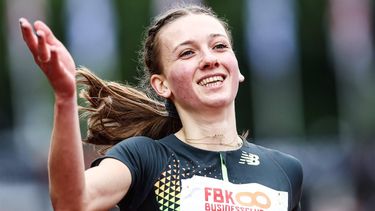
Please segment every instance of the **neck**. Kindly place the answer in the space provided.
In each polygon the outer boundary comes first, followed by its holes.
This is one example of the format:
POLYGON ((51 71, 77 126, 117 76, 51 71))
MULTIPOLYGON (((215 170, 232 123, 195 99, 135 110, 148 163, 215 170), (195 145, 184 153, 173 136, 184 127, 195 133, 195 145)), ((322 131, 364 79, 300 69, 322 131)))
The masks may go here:
MULTIPOLYGON (((231 140, 227 138, 224 134, 222 135, 218 135, 214 134, 216 135, 197 138, 191 138, 185 137, 185 139, 180 139, 187 144, 188 144, 197 148, 203 149, 211 151, 226 151, 240 149, 243 144, 243 142, 241 138, 237 135, 231 140)), ((184 135, 183 133, 182 136, 184 135)))
POLYGON ((235 114, 234 108, 234 104, 225 109, 217 110, 213 112, 186 112, 186 114, 184 109, 179 109, 179 113, 180 117, 183 127, 175 134, 178 138, 188 144, 198 148, 215 151, 235 149, 239 147, 242 142, 237 133, 235 114))

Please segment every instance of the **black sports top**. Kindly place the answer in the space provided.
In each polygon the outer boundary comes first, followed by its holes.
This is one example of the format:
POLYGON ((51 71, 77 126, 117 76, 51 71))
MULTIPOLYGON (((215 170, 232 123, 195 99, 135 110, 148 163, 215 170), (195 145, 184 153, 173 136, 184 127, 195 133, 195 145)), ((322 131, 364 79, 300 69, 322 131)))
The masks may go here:
POLYGON ((177 210, 232 211, 295 211, 300 210, 300 201, 303 175, 301 165, 298 160, 291 156, 283 153, 247 142, 238 150, 219 152, 208 151, 196 148, 186 144, 172 134, 162 139, 156 141, 146 137, 133 137, 123 141, 113 147, 105 156, 94 161, 93 166, 98 165, 101 160, 107 157, 118 159, 128 167, 132 176, 132 181, 128 192, 118 205, 121 210, 143 210, 147 211, 160 210, 166 211, 177 210))

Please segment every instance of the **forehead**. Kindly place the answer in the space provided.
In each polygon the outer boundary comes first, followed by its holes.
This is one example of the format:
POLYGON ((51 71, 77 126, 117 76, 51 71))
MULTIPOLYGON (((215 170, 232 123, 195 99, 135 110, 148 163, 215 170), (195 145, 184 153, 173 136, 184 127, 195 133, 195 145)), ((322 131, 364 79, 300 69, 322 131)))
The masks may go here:
POLYGON ((171 47, 178 45, 178 44, 187 40, 191 40, 203 38, 208 37, 213 34, 220 34, 226 37, 228 37, 227 33, 223 25, 219 21, 219 20, 211 16, 200 14, 199 15, 195 14, 189 14, 178 19, 174 21, 163 27, 159 34, 159 41, 165 45, 169 45, 171 47))

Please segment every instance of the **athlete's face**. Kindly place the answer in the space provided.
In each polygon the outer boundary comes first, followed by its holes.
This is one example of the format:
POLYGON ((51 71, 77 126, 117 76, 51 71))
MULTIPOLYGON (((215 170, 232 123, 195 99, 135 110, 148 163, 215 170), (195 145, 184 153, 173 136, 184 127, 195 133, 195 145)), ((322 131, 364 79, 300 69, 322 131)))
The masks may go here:
POLYGON ((180 18, 164 27, 159 33, 160 61, 163 71, 163 75, 154 76, 150 79, 159 94, 170 99, 177 105, 186 109, 201 109, 213 107, 220 107, 228 105, 233 102, 238 90, 239 82, 244 79, 239 70, 238 63, 231 46, 230 40, 225 29, 217 19, 207 15, 189 15, 180 18))

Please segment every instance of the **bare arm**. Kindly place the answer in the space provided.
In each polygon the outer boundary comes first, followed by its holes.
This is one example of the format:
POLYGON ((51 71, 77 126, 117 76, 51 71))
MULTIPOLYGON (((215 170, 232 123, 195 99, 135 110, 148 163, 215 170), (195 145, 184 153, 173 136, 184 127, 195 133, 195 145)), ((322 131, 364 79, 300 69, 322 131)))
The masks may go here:
POLYGON ((75 75, 75 64, 70 54, 61 42, 55 37, 50 29, 42 21, 36 21, 33 26, 25 19, 21 17, 20 21, 22 33, 25 42, 33 55, 35 61, 46 76, 50 83, 54 91, 55 96, 54 125, 52 133, 48 166, 49 171, 50 193, 53 206, 56 210, 98 210, 107 209, 114 205, 124 196, 128 189, 131 179, 129 169, 123 164, 113 159, 105 159, 99 166, 88 170, 85 174, 83 152, 79 125, 75 75), (32 32, 34 27, 36 33, 32 32))

